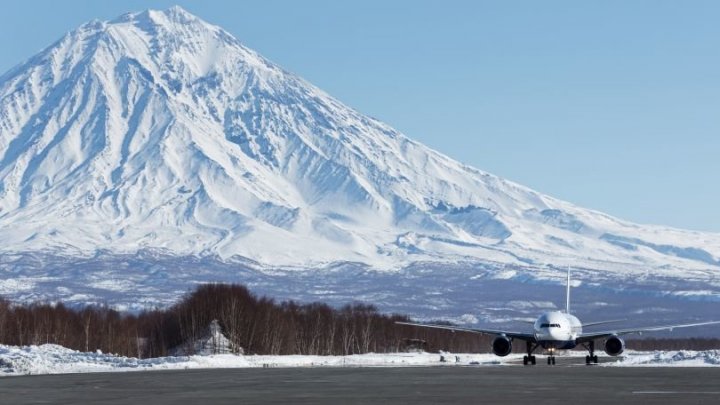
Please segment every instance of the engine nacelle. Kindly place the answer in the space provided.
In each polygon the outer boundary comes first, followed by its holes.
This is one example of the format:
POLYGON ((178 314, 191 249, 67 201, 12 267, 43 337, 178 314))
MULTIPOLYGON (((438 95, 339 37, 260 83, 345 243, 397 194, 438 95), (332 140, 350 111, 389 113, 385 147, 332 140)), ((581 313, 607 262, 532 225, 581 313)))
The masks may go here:
POLYGON ((616 336, 610 336, 605 342, 605 351, 608 355, 613 356, 617 356, 623 353, 625 346, 625 342, 620 338, 616 336))
POLYGON ((512 340, 505 336, 497 336, 492 342, 492 350, 495 355, 503 357, 511 353, 512 349, 512 340))

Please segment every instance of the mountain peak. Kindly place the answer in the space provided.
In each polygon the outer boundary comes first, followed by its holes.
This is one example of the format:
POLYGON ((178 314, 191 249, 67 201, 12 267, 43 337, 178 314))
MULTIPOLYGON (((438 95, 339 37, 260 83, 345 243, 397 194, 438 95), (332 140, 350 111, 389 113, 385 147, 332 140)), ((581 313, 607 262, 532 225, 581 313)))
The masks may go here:
MULTIPOLYGON (((220 28, 204 21, 178 6, 163 10, 147 10, 140 12, 128 13, 108 22, 94 21, 83 25, 66 36, 66 40, 57 43, 47 51, 52 55, 75 56, 93 59, 107 69, 125 59, 131 60, 158 79, 163 78, 170 88, 179 89, 221 69, 232 74, 232 69, 253 68, 259 70, 258 75, 263 76, 262 71, 279 70, 256 53, 246 48, 230 34, 220 28)), ((59 59, 54 62, 62 67, 53 71, 58 75, 68 71, 73 64, 59 59)))
POLYGON ((558 200, 467 166, 411 140, 389 126, 361 114, 245 47, 229 34, 176 6, 167 10, 126 14, 113 21, 88 23, 0 79, 0 245, 6 252, 49 250, 87 255, 102 251, 126 253, 155 248, 175 254, 215 255, 225 259, 242 256, 268 265, 314 265, 320 263, 352 261, 385 268, 420 261, 489 261, 515 266, 568 265, 590 268, 668 266, 705 271, 708 265, 720 268, 720 237, 630 224, 558 200))
POLYGON ((217 28, 179 6, 174 6, 164 10, 154 10, 150 9, 138 14, 138 20, 141 17, 147 19, 156 25, 165 27, 169 29, 178 29, 188 25, 197 26, 203 26, 210 29, 217 29, 217 28))
POLYGON ((195 15, 189 12, 181 6, 177 5, 174 5, 161 12, 177 21, 186 21, 198 19, 195 15))
POLYGON ((115 19, 110 21, 110 23, 119 23, 131 21, 142 21, 151 22, 158 25, 168 24, 168 22, 179 23, 199 23, 209 24, 180 6, 176 5, 164 10, 148 9, 138 12, 129 12, 122 15, 115 19))

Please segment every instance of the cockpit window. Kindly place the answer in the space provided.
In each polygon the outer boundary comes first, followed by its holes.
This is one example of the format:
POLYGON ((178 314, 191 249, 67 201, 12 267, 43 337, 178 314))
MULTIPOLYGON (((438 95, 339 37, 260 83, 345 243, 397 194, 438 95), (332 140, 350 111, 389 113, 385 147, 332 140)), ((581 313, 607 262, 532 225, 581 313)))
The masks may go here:
POLYGON ((548 323, 544 323, 539 327, 544 328, 560 328, 560 324, 554 323, 552 324, 548 323))

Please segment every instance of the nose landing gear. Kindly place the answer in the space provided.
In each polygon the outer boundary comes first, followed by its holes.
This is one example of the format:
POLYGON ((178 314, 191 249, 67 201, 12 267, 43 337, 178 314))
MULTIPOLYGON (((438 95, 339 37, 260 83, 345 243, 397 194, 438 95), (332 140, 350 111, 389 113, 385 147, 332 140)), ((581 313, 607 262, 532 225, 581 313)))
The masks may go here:
POLYGON ((556 364, 556 360, 554 355, 554 351, 555 352, 553 348, 550 348, 549 351, 549 355, 547 359, 547 364, 550 365, 554 365, 556 364))

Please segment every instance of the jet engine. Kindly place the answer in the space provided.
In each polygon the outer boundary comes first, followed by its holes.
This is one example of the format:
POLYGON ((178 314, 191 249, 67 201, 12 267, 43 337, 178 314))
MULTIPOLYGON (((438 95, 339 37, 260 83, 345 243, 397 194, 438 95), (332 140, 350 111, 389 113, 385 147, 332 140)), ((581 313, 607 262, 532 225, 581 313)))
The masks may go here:
POLYGON ((492 350, 494 354, 501 357, 506 356, 511 353, 512 349, 512 344, 511 339, 505 336, 497 336, 492 342, 492 350))
POLYGON ((617 356, 623 353, 625 347, 625 343, 622 339, 617 336, 610 336, 605 342, 605 351, 608 355, 613 356, 617 356))

